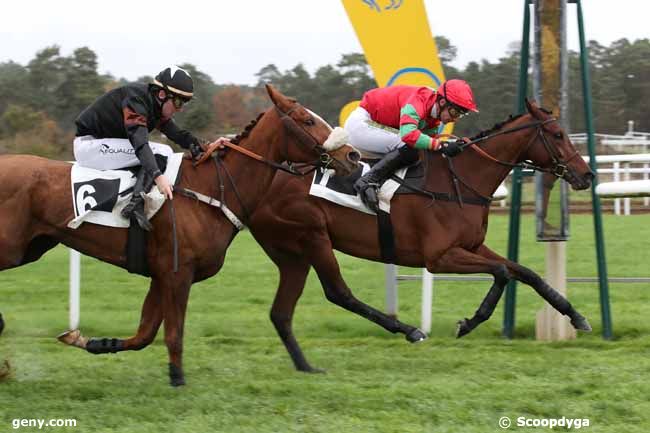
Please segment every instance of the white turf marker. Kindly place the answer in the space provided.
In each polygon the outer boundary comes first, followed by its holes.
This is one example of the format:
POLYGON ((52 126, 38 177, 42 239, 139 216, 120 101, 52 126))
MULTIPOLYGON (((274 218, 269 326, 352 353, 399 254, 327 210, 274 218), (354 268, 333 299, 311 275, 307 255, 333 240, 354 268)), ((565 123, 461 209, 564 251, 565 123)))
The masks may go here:
POLYGON ((421 324, 419 329, 428 334, 431 332, 433 291, 433 274, 429 273, 424 267, 422 270, 422 276, 412 275, 398 275, 398 266, 391 264, 385 264, 385 271, 386 299, 386 314, 393 317, 398 317, 398 291, 397 284, 399 280, 422 280, 421 320, 421 324))
POLYGON ((433 273, 428 272, 426 268, 422 268, 422 294, 421 317, 421 327, 420 329, 428 335, 431 331, 432 321, 432 313, 433 291, 432 287, 433 285, 433 273))
POLYGON ((70 282, 69 287, 69 330, 74 330, 78 329, 80 316, 80 253, 70 248, 70 263, 69 278, 70 282))
POLYGON ((385 267, 385 276, 386 298, 386 314, 393 317, 397 317, 398 302, 397 281, 397 266, 388 263, 385 267))

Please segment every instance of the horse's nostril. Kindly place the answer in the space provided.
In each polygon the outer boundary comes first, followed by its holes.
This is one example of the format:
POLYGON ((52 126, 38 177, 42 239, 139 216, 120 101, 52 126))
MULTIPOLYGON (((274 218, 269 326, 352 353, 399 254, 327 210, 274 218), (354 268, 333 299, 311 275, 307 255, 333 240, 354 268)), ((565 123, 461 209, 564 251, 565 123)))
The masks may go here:
POLYGON ((347 158, 350 162, 357 163, 361 160, 361 156, 360 152, 356 151, 350 151, 347 156, 347 158))

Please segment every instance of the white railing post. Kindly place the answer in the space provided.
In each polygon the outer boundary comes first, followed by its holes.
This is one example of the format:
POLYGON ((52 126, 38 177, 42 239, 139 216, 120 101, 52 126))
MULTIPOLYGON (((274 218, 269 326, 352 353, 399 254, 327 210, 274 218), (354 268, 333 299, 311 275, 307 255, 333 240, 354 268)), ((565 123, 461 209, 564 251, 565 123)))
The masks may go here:
MULTIPOLYGON (((648 170, 650 169, 650 165, 646 162, 643 166, 643 180, 647 180, 650 179, 648 175, 648 170)), ((645 197, 643 200, 643 206, 648 207, 649 204, 650 206, 650 197, 645 197)))
MULTIPOLYGON (((629 216, 631 213, 631 199, 630 197, 626 197, 625 199, 624 197, 624 215, 629 216)), ((630 163, 625 163, 624 166, 624 180, 629 182, 630 178, 630 163)))
POLYGON ((424 268, 422 270, 422 295, 421 318, 421 330, 428 335, 431 331, 432 313, 433 289, 433 275, 424 268))
MULTIPOLYGON (((616 161, 617 162, 613 162, 613 181, 615 182, 619 182, 620 180, 620 163, 616 161)), ((621 199, 617 198, 614 201, 614 211, 615 215, 620 215, 621 211, 620 207, 620 200, 621 199)))
POLYGON ((385 276, 386 298, 386 314, 391 315, 389 316, 397 317, 398 309, 398 300, 397 277, 397 266, 392 264, 386 264, 385 267, 385 276))
POLYGON ((70 264, 69 275, 69 329, 74 330, 78 329, 80 317, 80 253, 70 248, 70 253, 69 264, 70 264))

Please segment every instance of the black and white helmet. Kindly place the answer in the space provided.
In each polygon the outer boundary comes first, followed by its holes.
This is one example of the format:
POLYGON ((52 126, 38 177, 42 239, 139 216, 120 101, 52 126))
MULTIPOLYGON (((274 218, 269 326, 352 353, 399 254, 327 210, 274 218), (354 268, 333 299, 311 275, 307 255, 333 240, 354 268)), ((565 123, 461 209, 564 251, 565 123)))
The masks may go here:
POLYGON ((193 97, 193 81, 189 73, 185 70, 177 66, 172 66, 164 69, 154 78, 153 83, 167 91, 189 100, 193 97))

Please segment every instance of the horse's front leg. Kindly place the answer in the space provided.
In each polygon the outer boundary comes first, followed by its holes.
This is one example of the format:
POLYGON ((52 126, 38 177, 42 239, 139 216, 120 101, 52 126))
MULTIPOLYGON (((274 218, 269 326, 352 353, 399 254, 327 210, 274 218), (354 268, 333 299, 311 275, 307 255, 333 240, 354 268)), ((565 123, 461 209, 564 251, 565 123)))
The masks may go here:
POLYGON ((475 273, 487 273, 493 275, 494 281, 486 296, 471 319, 465 318, 459 321, 456 334, 458 338, 468 334, 481 323, 489 319, 494 311, 504 291, 506 285, 510 278, 508 270, 504 263, 497 260, 491 259, 458 247, 449 250, 436 260, 432 262, 427 262, 427 268, 430 272, 434 273, 438 272, 468 274, 475 273))
POLYGON ((569 317, 572 325, 575 329, 590 332, 592 329, 587 319, 575 310, 575 309, 567 299, 549 285, 537 274, 533 271, 517 263, 508 260, 495 253, 485 246, 482 246, 478 252, 481 255, 502 261, 506 265, 511 276, 517 280, 522 282, 530 286, 544 299, 559 312, 564 315, 569 317))
POLYGON ((381 326, 390 332, 404 334, 409 342, 418 342, 426 339, 426 334, 417 328, 402 322, 360 301, 354 296, 342 277, 338 263, 333 252, 330 239, 324 236, 316 240, 309 241, 309 246, 305 246, 304 250, 310 262, 316 271, 328 300, 381 326))
POLYGON ((169 358, 169 367, 170 385, 177 386, 185 385, 184 375, 182 365, 183 340, 184 324, 186 311, 190 288, 192 283, 192 274, 189 269, 180 268, 177 274, 167 275, 161 279, 162 293, 162 307, 164 323, 165 341, 168 350, 169 358))

